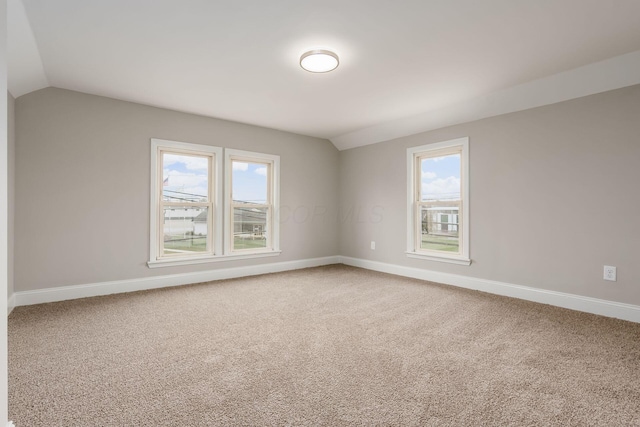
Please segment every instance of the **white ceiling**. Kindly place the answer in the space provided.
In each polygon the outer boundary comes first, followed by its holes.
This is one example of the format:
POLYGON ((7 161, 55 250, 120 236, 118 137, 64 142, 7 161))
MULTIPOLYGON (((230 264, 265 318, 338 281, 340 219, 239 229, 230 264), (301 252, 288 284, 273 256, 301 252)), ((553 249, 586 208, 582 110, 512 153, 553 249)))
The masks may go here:
POLYGON ((640 83, 640 1, 636 0, 300 0, 90 0, 8 0, 9 26, 9 90, 16 97, 47 86, 51 86, 330 139, 341 150, 443 126, 640 83), (297 63, 302 52, 317 47, 333 49, 340 57, 340 67, 330 74, 312 74, 301 69, 297 63))

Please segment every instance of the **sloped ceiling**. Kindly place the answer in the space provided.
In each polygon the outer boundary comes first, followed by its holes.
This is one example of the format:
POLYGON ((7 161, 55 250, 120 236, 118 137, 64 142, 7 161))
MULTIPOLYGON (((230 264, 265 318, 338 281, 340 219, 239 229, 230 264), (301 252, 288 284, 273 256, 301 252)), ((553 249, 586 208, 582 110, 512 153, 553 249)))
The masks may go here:
POLYGON ((9 26, 9 88, 15 98, 43 87, 52 86, 329 139, 340 149, 353 148, 448 125, 537 106, 640 83, 640 2, 636 0, 542 0, 523 2, 508 0, 332 1, 273 0, 219 1, 189 0, 95 0, 8 0, 9 26), (328 74, 311 74, 299 68, 299 55, 312 48, 331 48, 341 57, 338 69, 328 74))

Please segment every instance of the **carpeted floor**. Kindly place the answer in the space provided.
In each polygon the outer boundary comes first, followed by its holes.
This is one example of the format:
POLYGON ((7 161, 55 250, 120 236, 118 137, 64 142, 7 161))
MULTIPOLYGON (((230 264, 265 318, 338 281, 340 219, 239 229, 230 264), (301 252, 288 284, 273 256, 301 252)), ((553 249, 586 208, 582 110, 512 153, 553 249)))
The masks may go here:
POLYGON ((336 265, 234 280, 16 308, 9 318, 9 415, 17 427, 58 426, 142 426, 307 425, 490 426, 509 425, 524 426, 559 425, 619 426, 640 425, 640 325, 608 318, 343 266, 336 265))

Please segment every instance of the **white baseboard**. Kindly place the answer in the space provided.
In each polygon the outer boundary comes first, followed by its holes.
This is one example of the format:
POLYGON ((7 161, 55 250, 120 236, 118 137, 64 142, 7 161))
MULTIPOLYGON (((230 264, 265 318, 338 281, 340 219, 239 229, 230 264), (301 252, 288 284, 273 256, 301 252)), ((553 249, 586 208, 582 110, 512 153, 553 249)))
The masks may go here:
POLYGON ((15 306, 15 293, 14 293, 8 298, 7 305, 7 315, 11 314, 11 313, 15 306))
POLYGON ((339 263, 371 270, 424 280, 511 297, 640 323, 640 306, 524 286, 478 278, 396 265, 342 256, 327 257, 257 265, 179 274, 61 287, 30 291, 15 292, 8 300, 8 314, 14 307, 81 298, 174 286, 292 270, 339 263))
POLYGON ((339 258, 342 264, 403 276, 414 278, 486 292, 570 309, 640 323, 640 306, 552 291, 466 276, 420 269, 343 256, 339 258))
POLYGON ((257 275, 319 266, 340 263, 340 256, 327 257, 247 266, 187 273, 107 282, 51 288, 38 290, 15 292, 12 297, 14 306, 21 306, 52 302, 112 294, 160 288, 225 279, 257 275))

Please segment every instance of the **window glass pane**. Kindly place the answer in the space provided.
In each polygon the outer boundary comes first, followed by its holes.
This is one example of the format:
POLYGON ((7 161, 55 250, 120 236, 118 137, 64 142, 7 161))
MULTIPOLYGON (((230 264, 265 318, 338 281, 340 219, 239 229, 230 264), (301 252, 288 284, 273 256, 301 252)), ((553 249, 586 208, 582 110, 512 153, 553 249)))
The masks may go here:
POLYGON ((267 176, 269 171, 270 165, 262 163, 254 163, 232 160, 232 198, 233 202, 239 202, 249 204, 267 204, 267 189, 267 176))
POLYGON ((208 157, 162 152, 163 182, 162 192, 164 201, 175 202, 208 202, 208 182, 209 166, 208 157))
POLYGON ((420 208, 421 228, 420 248, 423 249, 459 253, 459 211, 460 205, 459 201, 449 201, 447 202, 435 202, 422 204, 420 208))
POLYGON ((420 159, 420 196, 421 204, 420 211, 421 231, 420 248, 430 250, 458 253, 460 244, 459 238, 461 197, 461 170, 460 153, 436 157, 425 157, 420 159))
POLYGON ((460 200, 461 188, 461 169, 460 154, 454 154, 438 157, 426 157, 420 159, 421 172, 420 187, 420 201, 426 201, 441 200, 445 201, 454 200, 460 200))
POLYGON ((237 207, 233 209, 234 222, 233 223, 233 250, 244 249, 248 249, 265 248, 267 244, 267 218, 268 208, 257 208, 248 206, 246 207, 237 207))
POLYGON ((164 207, 163 228, 164 250, 163 255, 174 255, 189 254, 207 251, 207 237, 209 232, 208 225, 208 208, 204 207, 172 207, 164 207))

